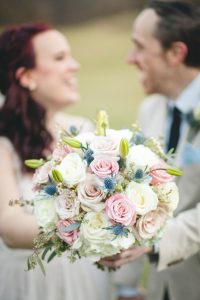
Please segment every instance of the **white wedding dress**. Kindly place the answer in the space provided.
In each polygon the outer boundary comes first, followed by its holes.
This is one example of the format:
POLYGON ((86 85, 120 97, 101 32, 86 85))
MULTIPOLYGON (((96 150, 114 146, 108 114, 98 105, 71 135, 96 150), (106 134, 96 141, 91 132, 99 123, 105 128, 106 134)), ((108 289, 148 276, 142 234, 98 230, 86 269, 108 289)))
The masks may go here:
MULTIPOLYGON (((45 264, 46 276, 44 276, 38 266, 35 270, 25 271, 27 267, 26 264, 27 258, 32 252, 31 250, 13 249, 7 247, 0 237, 0 300, 106 300, 110 299, 110 295, 109 273, 98 270, 88 259, 81 259, 74 263, 70 263, 65 255, 59 258, 54 258, 49 264, 45 264)), ((31 179, 27 176, 23 176, 20 171, 20 165, 18 157, 9 140, 3 137, 0 137, 0 148, 3 144, 7 149, 7 151, 11 151, 13 159, 13 166, 15 170, 20 192, 25 199, 30 199, 32 194, 31 187, 31 179)), ((9 187, 9 177, 8 179, 8 189, 9 187)), ((21 220, 16 220, 17 222, 21 220)))

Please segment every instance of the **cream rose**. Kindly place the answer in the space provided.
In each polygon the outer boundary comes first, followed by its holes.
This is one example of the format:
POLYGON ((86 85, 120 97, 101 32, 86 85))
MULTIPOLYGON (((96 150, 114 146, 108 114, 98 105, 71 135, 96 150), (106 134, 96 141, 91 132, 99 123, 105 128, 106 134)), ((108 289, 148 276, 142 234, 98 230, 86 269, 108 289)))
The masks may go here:
POLYGON ((52 228, 52 225, 56 222, 58 218, 56 213, 54 203, 55 203, 55 199, 51 197, 50 197, 42 199, 43 198, 41 198, 34 201, 34 212, 39 226, 44 227, 42 228, 46 231, 49 229, 47 228, 52 228))
POLYGON ((80 201, 82 209, 85 211, 89 211, 92 210, 96 212, 98 212, 102 210, 105 206, 105 205, 102 201, 105 196, 105 194, 102 188, 101 187, 101 182, 95 177, 97 176, 90 174, 92 175, 87 175, 86 179, 79 184, 77 189, 78 195, 78 200, 80 201))
POLYGON ((75 193, 74 195, 68 190, 64 190, 64 192, 57 197, 56 198, 55 203, 55 207, 56 211, 61 219, 65 219, 72 218, 77 215, 79 214, 80 204, 80 203, 77 199, 75 193))
POLYGON ((157 233, 162 229, 166 222, 169 216, 167 207, 164 205, 160 205, 154 210, 149 212, 145 215, 141 216, 138 220, 136 224, 136 226, 139 236, 143 239, 150 239, 156 236, 157 233))
POLYGON ((84 162, 82 160, 80 156, 76 153, 70 153, 62 160, 61 164, 55 167, 61 174, 64 180, 64 183, 69 186, 72 186, 77 184, 85 179, 86 173, 86 166, 84 162))
POLYGON ((119 143, 111 138, 112 137, 102 136, 96 136, 93 140, 90 145, 90 149, 93 151, 94 155, 94 157, 98 155, 102 155, 116 157, 119 155, 119 150, 118 152, 119 147, 119 143))
POLYGON ((156 194, 152 189, 151 187, 146 184, 141 184, 134 182, 130 182, 127 187, 126 190, 126 194, 131 201, 135 204, 136 209, 136 213, 140 215, 143 215, 152 210, 156 209, 156 208, 158 204, 158 198, 156 194))
POLYGON ((159 163, 159 159, 157 155, 148 148, 143 145, 135 145, 131 147, 127 156, 127 167, 128 167, 132 164, 136 165, 138 167, 143 168, 148 167, 148 169, 155 165, 159 163))
POLYGON ((159 184, 153 187, 154 192, 156 193, 158 198, 161 203, 165 203, 168 207, 171 212, 175 210, 177 207, 179 200, 179 194, 177 186, 174 182, 169 182, 165 184, 159 184))

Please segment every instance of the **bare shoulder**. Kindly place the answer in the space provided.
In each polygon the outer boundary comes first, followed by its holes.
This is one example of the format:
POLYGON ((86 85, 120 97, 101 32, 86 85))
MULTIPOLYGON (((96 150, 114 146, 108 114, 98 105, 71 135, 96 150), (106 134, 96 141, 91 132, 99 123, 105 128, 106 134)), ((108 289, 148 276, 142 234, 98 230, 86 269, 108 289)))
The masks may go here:
POLYGON ((0 155, 1 173, 5 175, 8 171, 14 170, 16 166, 16 155, 14 152, 14 150, 11 143, 6 140, 7 139, 0 138, 0 155))
POLYGON ((71 126, 75 126, 80 132, 92 131, 94 128, 94 126, 90 120, 86 118, 79 116, 78 116, 67 114, 63 112, 60 112, 56 114, 55 118, 55 122, 68 130, 69 130, 71 126))

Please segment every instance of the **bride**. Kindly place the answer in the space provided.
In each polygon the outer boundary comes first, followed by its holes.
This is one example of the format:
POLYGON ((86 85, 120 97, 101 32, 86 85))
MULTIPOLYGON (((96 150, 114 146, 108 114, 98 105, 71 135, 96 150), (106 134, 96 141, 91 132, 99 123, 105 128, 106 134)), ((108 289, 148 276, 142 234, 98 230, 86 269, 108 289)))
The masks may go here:
POLYGON ((80 66, 72 56, 70 47, 64 36, 49 25, 42 23, 31 23, 17 26, 4 31, 0 37, 0 91, 5 97, 5 101, 0 110, 0 239, 0 299, 9 300, 102 300, 109 299, 109 285, 108 274, 98 270, 88 259, 83 259, 71 264, 64 255, 60 258, 55 258, 50 264, 45 266, 47 274, 45 278, 39 269, 25 273, 27 257, 32 253, 33 240, 38 233, 38 229, 35 218, 31 213, 19 207, 9 207, 9 200, 16 199, 22 196, 26 199, 30 199, 32 195, 31 184, 31 170, 26 169, 23 165, 24 160, 30 158, 41 158, 49 154, 52 147, 56 141, 55 124, 60 124, 69 130, 71 125, 75 125, 77 129, 85 131, 93 129, 89 121, 79 117, 73 117, 58 111, 72 104, 76 103, 79 98, 77 90, 76 73, 80 66))

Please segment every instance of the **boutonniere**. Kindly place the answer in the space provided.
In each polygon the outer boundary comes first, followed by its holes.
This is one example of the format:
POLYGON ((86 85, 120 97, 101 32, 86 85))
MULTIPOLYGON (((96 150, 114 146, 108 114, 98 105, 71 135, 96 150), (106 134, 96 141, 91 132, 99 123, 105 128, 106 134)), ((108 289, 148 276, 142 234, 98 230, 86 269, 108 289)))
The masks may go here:
POLYGON ((187 138, 188 142, 191 142, 194 137, 199 130, 200 128, 200 103, 198 103, 198 105, 186 115, 187 122, 189 123, 189 130, 187 138))

